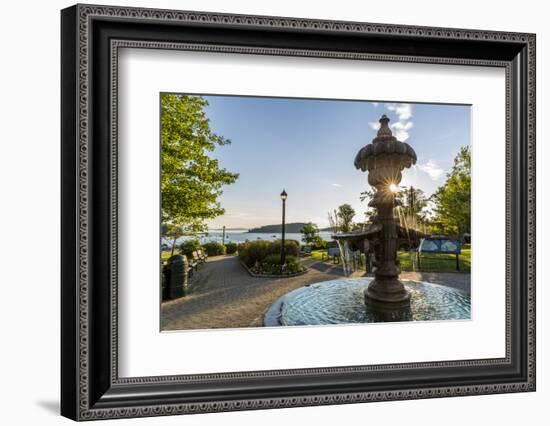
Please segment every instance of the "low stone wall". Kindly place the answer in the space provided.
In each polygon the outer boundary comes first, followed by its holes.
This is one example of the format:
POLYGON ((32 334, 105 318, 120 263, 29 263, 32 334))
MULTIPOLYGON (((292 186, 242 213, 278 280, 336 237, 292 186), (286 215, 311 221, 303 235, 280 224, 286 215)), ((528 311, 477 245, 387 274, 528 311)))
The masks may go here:
POLYGON ((275 301, 268 309, 265 313, 262 319, 262 325, 265 327, 279 327, 283 326, 281 319, 283 304, 286 297, 287 293, 282 296, 275 301))

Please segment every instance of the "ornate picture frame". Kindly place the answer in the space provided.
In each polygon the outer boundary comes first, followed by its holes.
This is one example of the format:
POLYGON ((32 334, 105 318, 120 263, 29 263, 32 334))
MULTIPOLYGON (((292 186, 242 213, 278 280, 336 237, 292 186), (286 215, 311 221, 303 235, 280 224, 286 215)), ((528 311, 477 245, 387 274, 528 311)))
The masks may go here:
POLYGON ((62 98, 62 267, 61 300, 62 339, 61 414, 75 420, 85 420, 257 409, 531 391, 535 390, 535 34, 518 33, 223 14, 87 5, 77 5, 61 11, 62 98), (506 357, 500 358, 394 364, 361 365, 314 368, 145 377, 118 377, 117 213, 117 126, 118 50, 123 47, 171 50, 190 50, 248 54, 497 67, 506 70, 506 357))

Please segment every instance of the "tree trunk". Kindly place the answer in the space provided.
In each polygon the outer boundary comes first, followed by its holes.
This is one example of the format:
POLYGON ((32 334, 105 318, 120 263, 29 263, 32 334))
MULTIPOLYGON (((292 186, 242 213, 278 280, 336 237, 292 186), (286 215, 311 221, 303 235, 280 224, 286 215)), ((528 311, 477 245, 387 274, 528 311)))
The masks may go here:
POLYGON ((174 254, 176 242, 177 238, 175 236, 172 243, 171 254, 172 257, 174 254))

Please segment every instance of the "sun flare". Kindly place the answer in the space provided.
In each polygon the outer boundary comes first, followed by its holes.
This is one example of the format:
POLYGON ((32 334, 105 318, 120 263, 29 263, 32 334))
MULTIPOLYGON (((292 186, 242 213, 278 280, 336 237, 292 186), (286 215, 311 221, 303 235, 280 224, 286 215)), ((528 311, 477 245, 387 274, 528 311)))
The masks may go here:
POLYGON ((390 191, 394 193, 397 193, 399 191, 399 187, 395 183, 391 183, 389 186, 390 191))

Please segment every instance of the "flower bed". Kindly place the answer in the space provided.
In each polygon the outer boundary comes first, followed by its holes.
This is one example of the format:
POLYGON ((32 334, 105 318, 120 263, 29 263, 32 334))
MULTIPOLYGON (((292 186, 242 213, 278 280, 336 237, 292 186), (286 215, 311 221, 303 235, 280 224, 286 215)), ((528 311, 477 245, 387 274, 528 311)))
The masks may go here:
POLYGON ((271 241, 258 240, 243 243, 239 245, 238 251, 241 262, 246 268, 250 274, 254 276, 275 277, 286 277, 300 275, 306 272, 306 268, 302 264, 298 258, 299 248, 299 243, 293 240, 285 241, 285 264, 281 265, 280 260, 281 244, 281 240, 271 241))
POLYGON ((290 272, 286 270, 281 273, 280 264, 278 271, 273 271, 276 273, 271 273, 272 270, 265 268, 254 268, 256 267, 249 268, 245 263, 241 261, 241 264, 247 271, 251 276, 259 278, 289 278, 299 276, 307 273, 307 268, 301 264, 302 269, 296 272, 290 272))

